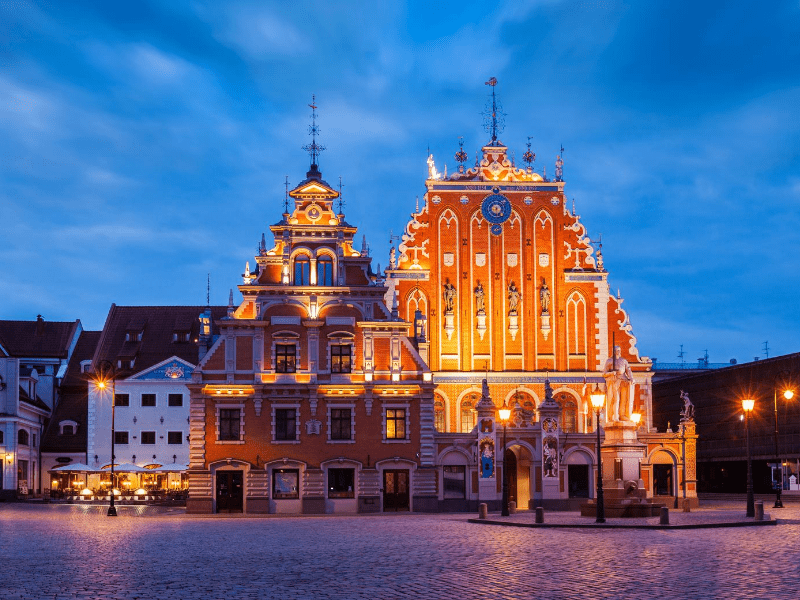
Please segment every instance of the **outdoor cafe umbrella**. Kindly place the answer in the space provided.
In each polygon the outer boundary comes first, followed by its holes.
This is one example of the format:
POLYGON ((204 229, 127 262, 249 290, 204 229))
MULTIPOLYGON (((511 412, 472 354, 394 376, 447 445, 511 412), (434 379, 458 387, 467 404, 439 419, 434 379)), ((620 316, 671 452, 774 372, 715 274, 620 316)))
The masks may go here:
POLYGON ((95 472, 98 470, 86 464, 78 463, 73 463, 61 466, 51 469, 50 472, 95 472))

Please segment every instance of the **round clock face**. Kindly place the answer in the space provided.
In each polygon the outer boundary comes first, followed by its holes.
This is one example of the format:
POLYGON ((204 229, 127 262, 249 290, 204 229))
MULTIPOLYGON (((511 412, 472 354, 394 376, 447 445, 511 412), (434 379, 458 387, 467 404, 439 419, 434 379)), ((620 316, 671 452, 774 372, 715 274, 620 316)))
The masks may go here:
POLYGON ((510 217, 511 211, 511 205, 508 198, 498 193, 495 193, 486 197, 483 201, 481 207, 481 211, 483 216, 489 223, 498 225, 504 222, 510 217))

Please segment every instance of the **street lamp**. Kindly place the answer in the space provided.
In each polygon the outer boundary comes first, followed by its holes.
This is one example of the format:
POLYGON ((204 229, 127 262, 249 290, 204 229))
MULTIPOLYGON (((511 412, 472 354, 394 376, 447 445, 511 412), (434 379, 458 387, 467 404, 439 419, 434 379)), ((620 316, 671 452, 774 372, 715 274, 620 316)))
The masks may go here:
POLYGON ((115 440, 115 387, 116 371, 112 363, 106 360, 101 360, 98 364, 98 372, 95 378, 95 384, 98 389, 103 390, 107 389, 109 375, 111 379, 111 406, 112 410, 111 421, 111 479, 110 502, 107 516, 117 516, 117 512, 115 507, 114 480, 115 440))
MULTIPOLYGON (((776 499, 774 504, 774 508, 783 508, 782 500, 781 498, 783 483, 783 469, 782 460, 779 453, 779 441, 778 420, 777 387, 774 390, 774 403, 775 425, 775 433, 774 437, 775 445, 775 452, 776 458, 779 464, 780 474, 780 480, 776 488, 776 499)), ((790 389, 786 389, 782 394, 787 401, 792 399, 794 392, 790 389)))
POLYGON ((596 414, 596 420, 595 424, 597 436, 597 468, 596 491, 596 523, 605 523, 604 498, 603 492, 602 473, 601 444, 600 435, 600 412, 605 402, 605 395, 599 388, 597 382, 595 388, 590 395, 591 402, 596 414))
POLYGON ((750 414, 754 407, 755 401, 752 399, 742 399, 742 405, 745 413, 746 433, 747 470, 747 498, 746 517, 755 517, 755 512, 753 490, 752 467, 750 444, 750 414))
POLYGON ((498 412, 501 420, 503 423, 503 455, 503 471, 501 516, 509 516, 508 497, 508 482, 507 465, 505 465, 505 451, 507 440, 507 424, 510 417, 511 411, 505 402, 502 409, 501 407, 498 412))

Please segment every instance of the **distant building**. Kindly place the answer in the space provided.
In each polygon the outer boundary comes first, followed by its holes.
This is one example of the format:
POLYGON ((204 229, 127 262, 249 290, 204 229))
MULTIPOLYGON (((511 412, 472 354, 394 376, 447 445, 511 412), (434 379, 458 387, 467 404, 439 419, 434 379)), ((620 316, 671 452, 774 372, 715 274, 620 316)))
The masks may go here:
POLYGON ((773 491, 773 481, 783 479, 784 489, 789 489, 790 478, 800 476, 800 353, 786 355, 667 379, 654 383, 654 424, 659 430, 674 429, 683 403, 680 398, 681 391, 685 391, 695 406, 697 429, 702 432, 697 445, 698 486, 700 492, 731 492, 744 493, 746 489, 746 444, 741 399, 750 398, 756 400, 751 420, 751 445, 755 492, 765 493, 773 491), (778 443, 777 454, 775 449, 776 407, 777 411, 778 443), (782 394, 788 389, 794 393, 788 401, 782 394), (779 466, 783 462, 783 475, 779 466))
POLYGON ((68 322, 48 322, 40 314, 35 321, 12 321, 0 320, 0 496, 37 495, 42 492, 42 477, 40 447, 44 428, 59 400, 59 385, 66 372, 70 358, 77 344, 82 328, 80 321, 68 322))

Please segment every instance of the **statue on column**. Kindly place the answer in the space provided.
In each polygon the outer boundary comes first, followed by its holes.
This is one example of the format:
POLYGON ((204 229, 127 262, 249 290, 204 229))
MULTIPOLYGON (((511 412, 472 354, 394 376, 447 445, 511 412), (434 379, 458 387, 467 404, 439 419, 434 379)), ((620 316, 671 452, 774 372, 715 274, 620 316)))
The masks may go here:
POLYGON ((509 311, 509 315, 517 315, 517 309, 519 304, 520 298, 520 293, 516 286, 514 281, 512 280, 508 288, 509 311))
POLYGON ((551 293, 546 283, 544 278, 542 278, 542 283, 539 291, 540 297, 540 302, 542 314, 549 314, 549 309, 551 297, 551 293))
POLYGON ((694 420, 694 412, 695 408, 694 405, 690 399, 688 393, 681 389, 680 393, 680 397, 684 403, 684 407, 680 414, 682 421, 694 420))
POLYGON ((474 291, 475 301, 476 306, 478 314, 485 314, 485 295, 484 290, 482 285, 479 281, 478 284, 474 291))
POLYGON ((605 364, 603 376, 606 382, 606 402, 608 421, 620 421, 622 416, 620 412, 621 406, 626 410, 625 419, 629 421, 633 412, 634 396, 634 379, 628 361, 621 356, 621 350, 619 346, 614 346, 612 357, 608 358, 605 364))
POLYGON ((448 279, 444 285, 443 296, 445 307, 445 313, 452 314, 454 310, 454 306, 456 295, 456 291, 454 286, 450 283, 448 279))

